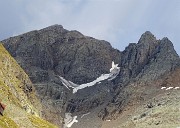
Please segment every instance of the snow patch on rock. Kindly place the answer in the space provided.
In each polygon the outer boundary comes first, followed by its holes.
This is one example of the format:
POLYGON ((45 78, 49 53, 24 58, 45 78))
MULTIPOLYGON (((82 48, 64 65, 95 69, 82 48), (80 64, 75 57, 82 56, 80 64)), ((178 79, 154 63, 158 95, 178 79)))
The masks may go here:
POLYGON ((64 128, 69 128, 76 122, 77 123, 78 122, 77 117, 78 116, 73 116, 73 118, 71 113, 65 113, 65 117, 64 121, 65 125, 64 123, 64 128))
POLYGON ((116 65, 113 60, 112 62, 112 66, 110 70, 110 73, 108 74, 103 74, 95 80, 91 82, 79 85, 67 80, 60 76, 59 77, 64 86, 68 88, 70 91, 70 87, 73 88, 73 93, 76 93, 78 90, 88 87, 95 85, 97 83, 99 83, 104 80, 108 80, 109 81, 115 79, 117 75, 118 75, 120 71, 120 66, 119 68, 117 63, 116 65))

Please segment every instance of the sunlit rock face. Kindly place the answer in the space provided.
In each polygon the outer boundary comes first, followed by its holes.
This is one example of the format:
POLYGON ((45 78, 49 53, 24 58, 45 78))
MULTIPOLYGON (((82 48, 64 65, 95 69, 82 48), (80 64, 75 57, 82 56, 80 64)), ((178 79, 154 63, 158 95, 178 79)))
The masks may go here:
POLYGON ((106 41, 94 39, 94 38, 85 36, 77 31, 69 31, 65 29, 60 25, 55 25, 43 29, 30 32, 18 36, 3 40, 3 44, 5 47, 23 68, 29 76, 35 87, 38 93, 38 96, 43 106, 42 116, 50 121, 61 126, 66 113, 70 113, 78 115, 97 110, 97 112, 94 116, 104 120, 115 117, 114 115, 118 114, 122 111, 123 107, 128 101, 129 96, 126 92, 122 91, 130 82, 139 80, 140 79, 146 82, 155 80, 156 79, 167 72, 172 71, 179 63, 179 57, 176 53, 170 40, 166 38, 158 41, 153 34, 149 32, 145 32, 137 43, 132 43, 127 46, 124 51, 121 52, 115 49, 106 41), (92 86, 86 87, 88 82, 92 86), (115 64, 111 64, 113 60, 115 64), (73 87, 75 92, 73 95, 73 87))

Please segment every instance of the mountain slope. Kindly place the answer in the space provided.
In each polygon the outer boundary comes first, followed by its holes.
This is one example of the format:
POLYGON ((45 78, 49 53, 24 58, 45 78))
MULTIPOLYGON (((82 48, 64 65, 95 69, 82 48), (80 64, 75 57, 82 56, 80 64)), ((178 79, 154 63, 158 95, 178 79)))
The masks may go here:
POLYGON ((120 64, 121 70, 119 77, 114 81, 117 85, 115 91, 114 90, 115 93, 112 99, 107 106, 101 111, 99 116, 103 119, 116 118, 117 114, 118 116, 124 108, 124 105, 128 103, 129 102, 128 100, 131 96, 128 91, 123 91, 123 88, 130 88, 131 90, 131 86, 128 84, 132 82, 145 83, 150 83, 158 79, 163 75, 172 71, 180 64, 180 59, 174 49, 171 41, 166 38, 164 38, 161 40, 157 40, 152 33, 148 32, 145 32, 141 37, 138 43, 136 44, 131 44, 123 51, 121 65, 120 64))
POLYGON ((180 109, 179 111, 180 103, 179 99, 180 97, 180 89, 176 89, 174 88, 169 90, 163 89, 160 88, 163 87, 180 87, 180 66, 173 71, 170 72, 158 79, 150 83, 137 82, 131 83, 129 85, 126 89, 131 96, 130 95, 129 101, 125 108, 121 113, 119 117, 115 120, 111 120, 110 122, 104 122, 102 126, 102 128, 107 128, 111 127, 118 128, 167 128, 173 127, 171 128, 176 128, 180 126, 180 109))
MULTIPOLYGON (((124 110, 136 95, 140 95, 138 89, 134 90, 133 84, 137 85, 141 91, 146 88, 147 83, 152 83, 155 81, 160 80, 162 76, 174 71, 180 64, 180 59, 175 50, 172 43, 168 38, 164 38, 161 40, 157 39, 152 33, 148 31, 143 34, 138 42, 139 43, 132 43, 127 46, 124 51, 121 52, 115 49, 106 41, 94 39, 94 38, 85 36, 77 31, 69 31, 65 29, 60 25, 54 25, 43 29, 30 32, 14 37, 2 41, 4 46, 17 61, 27 73, 32 81, 38 93, 38 98, 40 99, 43 106, 42 111, 42 116, 49 121, 61 126, 63 122, 62 121, 66 113, 72 113, 74 117, 77 115, 79 122, 73 125, 72 127, 84 128, 85 126, 90 128, 93 127, 99 127, 103 126, 103 121, 107 120, 118 119, 124 110), (112 60, 121 68, 117 78, 111 81, 105 80, 97 83, 94 86, 78 90, 74 95, 71 90, 68 90, 61 82, 61 77, 67 80, 80 85, 93 81, 100 77, 101 74, 108 74, 112 60), (89 113, 87 117, 81 118, 85 114, 89 113), (90 118, 93 121, 89 121, 90 118)), ((148 86, 151 91, 146 94, 151 96, 153 94, 154 86, 148 86)), ((160 85, 155 89, 160 90, 160 85)))
MULTIPOLYGON (((23 68, 29 76, 35 87, 38 93, 40 98, 43 105, 43 109, 42 116, 50 121, 55 123, 61 125, 64 114, 66 107, 67 102, 71 94, 62 84, 60 80, 57 76, 59 75, 64 77, 78 84, 80 84, 92 81, 101 75, 101 74, 108 73, 111 66, 112 61, 118 62, 120 58, 120 51, 113 49, 109 43, 105 41, 99 40, 89 37, 87 37, 76 31, 71 31, 65 30, 62 26, 58 25, 54 25, 38 31, 34 31, 15 37, 4 40, 3 43, 4 46, 23 68)), ((93 101, 86 98, 88 101, 84 105, 90 109, 94 106, 88 106, 99 97, 91 94, 93 101)), ((107 92, 101 96, 103 100, 105 96, 107 92)), ((83 91, 84 95, 88 95, 83 91)), ((82 107, 82 103, 78 105, 82 107)), ((70 105, 70 110, 72 107, 70 105)))
POLYGON ((0 116, 0 127, 5 128, 17 128, 21 127, 32 128, 39 128, 43 125, 46 127, 56 127, 46 121, 45 121, 40 118, 41 114, 41 105, 39 101, 36 97, 34 88, 28 76, 20 67, 16 62, 5 49, 2 45, 1 43, 0 46, 0 99, 2 103, 6 105, 5 112, 4 110, 3 116, 0 116))

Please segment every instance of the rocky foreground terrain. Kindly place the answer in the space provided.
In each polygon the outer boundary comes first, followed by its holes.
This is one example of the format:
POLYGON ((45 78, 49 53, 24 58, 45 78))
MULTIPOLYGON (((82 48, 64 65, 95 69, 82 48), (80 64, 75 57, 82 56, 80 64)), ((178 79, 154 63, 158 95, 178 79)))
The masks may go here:
POLYGON ((180 89, 174 87, 176 87, 180 87, 179 75, 180 73, 180 59, 175 50, 171 41, 166 37, 160 40, 155 37, 152 33, 148 31, 143 34, 137 43, 131 43, 122 51, 115 49, 107 42, 103 40, 98 40, 84 35, 77 31, 69 31, 65 29, 60 25, 54 25, 43 29, 33 31, 14 37, 12 37, 2 41, 2 44, 24 70, 28 75, 33 84, 37 93, 36 95, 40 101, 42 108, 41 112, 43 118, 56 125, 63 128, 65 113, 72 113, 73 116, 77 116, 78 122, 73 124, 71 128, 107 128, 111 127, 118 128, 171 128, 180 127, 180 104, 179 100, 180 89), (118 75, 115 79, 109 81, 107 80, 102 81, 93 86, 82 89, 73 94, 71 90, 67 89, 61 82, 60 77, 79 85, 90 82, 94 80, 103 74, 108 74, 113 60, 120 67, 120 71, 118 75), (169 87, 173 87, 170 89, 166 89, 169 87), (160 89, 165 86, 166 88, 160 89))

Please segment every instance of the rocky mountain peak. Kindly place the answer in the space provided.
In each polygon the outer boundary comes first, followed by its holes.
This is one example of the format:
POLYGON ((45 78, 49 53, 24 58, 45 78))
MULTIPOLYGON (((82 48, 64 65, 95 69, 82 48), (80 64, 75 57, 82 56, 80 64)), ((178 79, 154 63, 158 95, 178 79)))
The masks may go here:
POLYGON ((76 113, 84 113, 89 112, 98 107, 109 103, 111 106, 103 111, 101 115, 104 119, 107 117, 111 117, 114 112, 118 112, 128 97, 126 95, 122 90, 123 86, 124 88, 129 81, 142 79, 151 81, 156 79, 160 76, 170 71, 178 64, 180 64, 180 60, 174 49, 172 42, 168 38, 164 38, 161 40, 157 40, 155 36, 149 31, 145 32, 137 43, 132 43, 122 52, 115 49, 108 42, 85 36, 79 32, 74 30, 72 32, 65 29, 60 25, 54 25, 43 29, 31 32, 15 37, 10 38, 2 41, 4 46, 18 62, 30 77, 31 81, 33 82, 41 100, 43 105, 43 117, 52 122, 59 125, 61 118, 65 112, 76 113), (67 80, 75 83, 76 84, 82 84, 91 82, 103 74, 109 73, 112 60, 120 67, 120 71, 117 77, 112 81, 103 81, 91 87, 80 90, 70 98, 71 92, 60 81, 58 76, 61 76, 67 80), (56 119, 53 117, 56 116, 56 119))
POLYGON ((138 44, 144 43, 145 44, 150 43, 154 43, 156 41, 156 37, 149 31, 146 31, 146 32, 142 34, 138 42, 138 44))
POLYGON ((54 24, 56 25, 52 25, 41 30, 51 30, 64 29, 62 25, 54 24))
POLYGON ((174 48, 173 43, 166 37, 165 37, 161 40, 160 41, 160 45, 165 49, 163 50, 168 50, 165 52, 169 52, 168 51, 173 53, 177 53, 176 52, 174 48))

